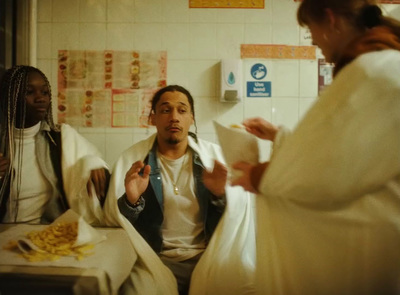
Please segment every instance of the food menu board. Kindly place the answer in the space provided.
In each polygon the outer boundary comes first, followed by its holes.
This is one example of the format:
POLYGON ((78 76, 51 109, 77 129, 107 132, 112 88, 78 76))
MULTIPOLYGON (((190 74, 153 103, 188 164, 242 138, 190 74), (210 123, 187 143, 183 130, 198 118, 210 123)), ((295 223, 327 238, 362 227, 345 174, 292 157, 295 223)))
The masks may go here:
POLYGON ((111 123, 112 127, 130 127, 134 126, 143 127, 148 127, 148 121, 151 108, 151 100, 154 94, 159 88, 149 88, 144 90, 136 89, 113 89, 112 94, 112 114, 113 114, 111 123))
POLYGON ((189 8, 252 8, 263 9, 264 7, 264 0, 189 0, 189 8))
POLYGON ((166 86, 166 76, 167 56, 165 51, 150 52, 134 51, 88 51, 60 50, 58 58, 58 122, 83 127, 148 127, 147 120, 150 110, 150 101, 154 93, 161 87, 166 86))

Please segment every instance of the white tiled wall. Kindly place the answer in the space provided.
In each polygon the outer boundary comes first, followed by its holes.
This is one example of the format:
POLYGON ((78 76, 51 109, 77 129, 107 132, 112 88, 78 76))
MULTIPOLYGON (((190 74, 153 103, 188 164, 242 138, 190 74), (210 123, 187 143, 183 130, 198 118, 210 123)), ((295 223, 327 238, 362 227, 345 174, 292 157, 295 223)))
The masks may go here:
MULTIPOLYGON (((260 116, 275 123, 294 127, 317 97, 317 61, 271 60, 274 74, 273 96, 269 98, 251 98, 235 104, 219 102, 219 63, 222 58, 240 58, 240 44, 276 44, 299 45, 300 31, 295 18, 298 3, 291 0, 265 0, 265 9, 189 9, 187 0, 38 0, 38 14, 37 65, 49 76, 55 98, 57 91, 57 54, 60 49, 75 50, 167 50, 168 58, 168 83, 181 85, 189 89, 195 99, 195 106, 198 136, 216 142, 215 134, 211 121, 215 119, 225 124, 240 123, 245 117, 260 116)), ((77 128, 80 132, 97 146, 111 166, 120 153, 129 146, 153 133, 154 129, 146 130, 138 128, 77 128)), ((399 6, 386 4, 386 10, 395 17, 400 15, 399 6)), ((268 157, 269 145, 263 142, 264 158, 268 157)))

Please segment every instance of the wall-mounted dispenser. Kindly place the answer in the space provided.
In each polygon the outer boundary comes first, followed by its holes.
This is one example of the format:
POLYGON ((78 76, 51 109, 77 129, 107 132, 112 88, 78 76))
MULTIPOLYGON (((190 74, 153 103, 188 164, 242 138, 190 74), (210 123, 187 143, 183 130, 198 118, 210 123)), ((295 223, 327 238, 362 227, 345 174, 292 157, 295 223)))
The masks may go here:
POLYGON ((242 86, 242 59, 222 59, 221 62, 221 96, 220 100, 223 102, 237 102, 241 101, 243 93, 242 86))

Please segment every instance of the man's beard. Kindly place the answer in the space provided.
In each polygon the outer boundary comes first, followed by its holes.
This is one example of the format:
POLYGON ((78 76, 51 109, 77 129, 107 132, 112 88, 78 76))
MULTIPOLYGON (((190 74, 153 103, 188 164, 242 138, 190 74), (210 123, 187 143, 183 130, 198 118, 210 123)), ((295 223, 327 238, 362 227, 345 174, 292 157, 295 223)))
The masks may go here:
POLYGON ((168 138, 167 141, 168 144, 174 145, 179 143, 180 141, 179 139, 175 138, 168 138))

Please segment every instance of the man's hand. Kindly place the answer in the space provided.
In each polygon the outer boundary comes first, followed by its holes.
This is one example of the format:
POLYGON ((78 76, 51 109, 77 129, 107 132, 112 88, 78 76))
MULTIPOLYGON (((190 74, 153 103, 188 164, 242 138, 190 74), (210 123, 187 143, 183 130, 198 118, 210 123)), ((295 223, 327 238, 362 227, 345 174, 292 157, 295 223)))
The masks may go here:
POLYGON ((225 193, 225 187, 227 179, 228 170, 227 169, 223 164, 216 160, 214 162, 214 167, 212 172, 209 172, 205 170, 203 172, 203 180, 204 184, 209 191, 214 195, 218 197, 222 197, 225 193))
POLYGON ((146 165, 146 167, 142 161, 136 161, 131 167, 126 174, 124 184, 125 182, 125 189, 128 201, 132 204, 135 204, 146 189, 149 183, 149 176, 151 169, 151 165, 146 165), (144 167, 143 175, 139 175, 139 173, 144 167))

